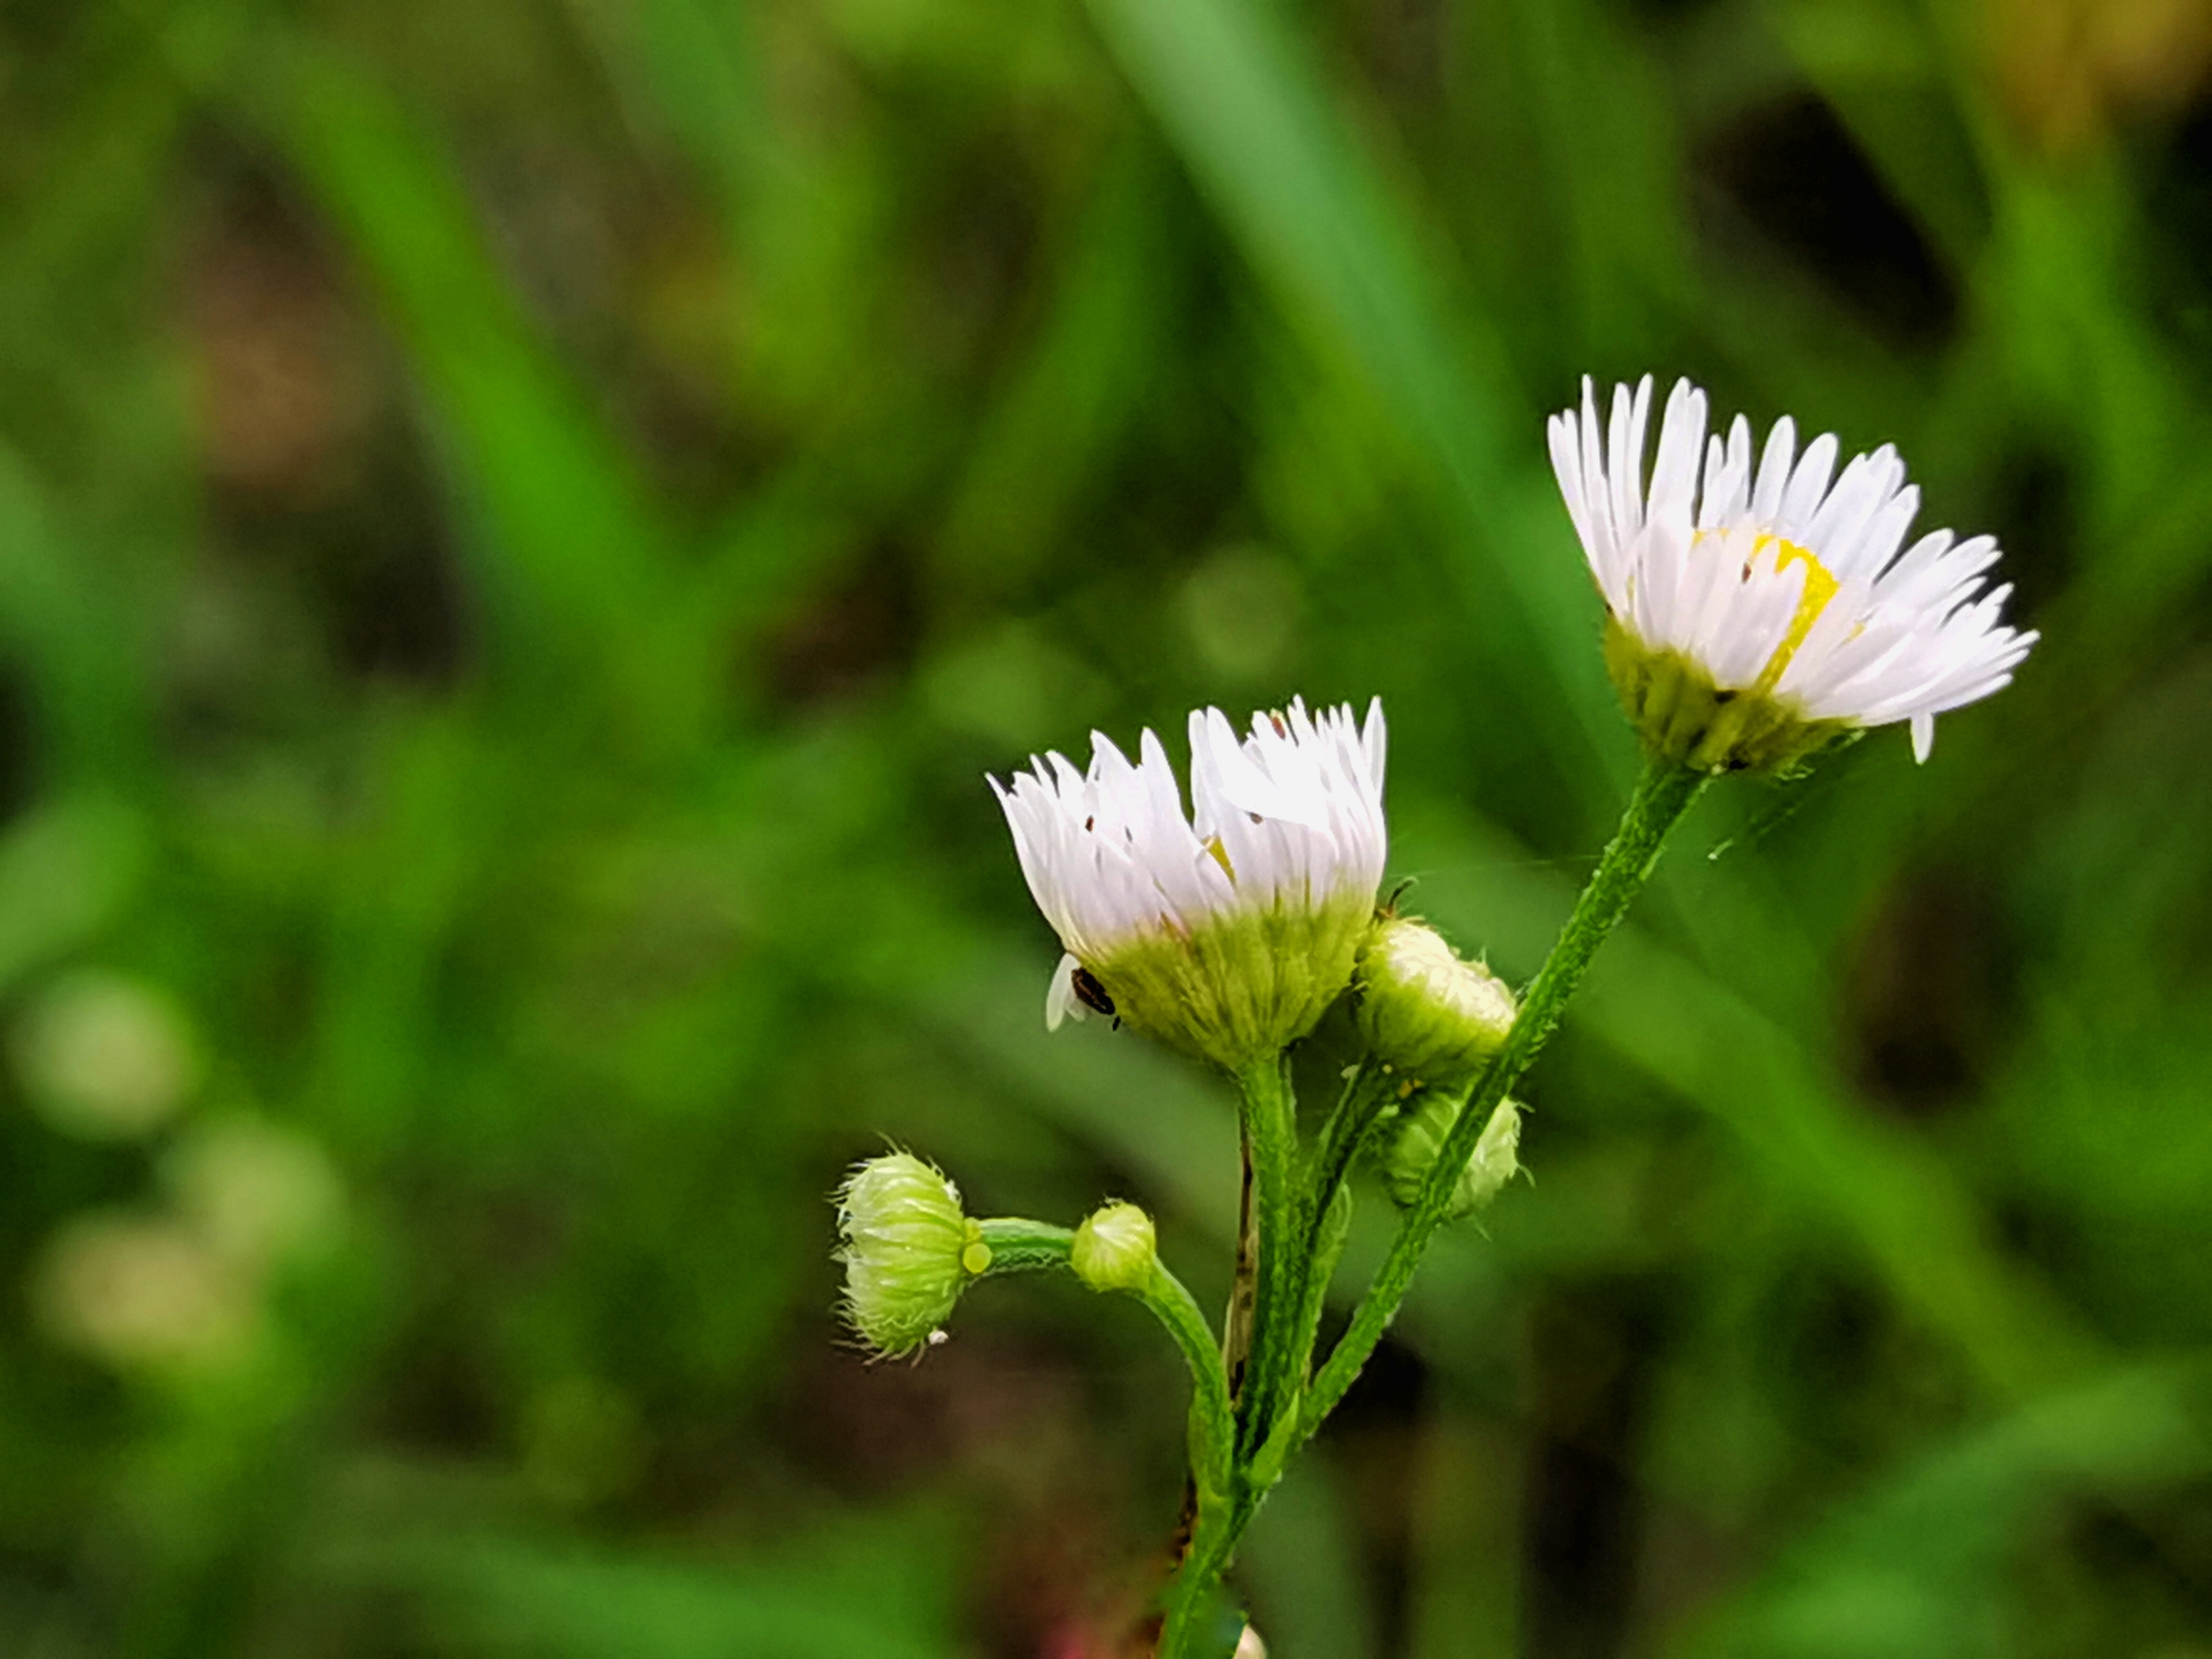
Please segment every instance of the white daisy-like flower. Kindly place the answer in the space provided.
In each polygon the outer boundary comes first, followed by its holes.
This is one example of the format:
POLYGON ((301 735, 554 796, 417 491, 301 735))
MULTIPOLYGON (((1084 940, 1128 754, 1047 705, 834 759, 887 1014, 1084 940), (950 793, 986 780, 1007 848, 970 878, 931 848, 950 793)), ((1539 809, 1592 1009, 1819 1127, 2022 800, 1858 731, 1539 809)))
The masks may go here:
POLYGON ((1242 741, 1219 709, 1195 710, 1189 718, 1192 811, 1186 817, 1179 783, 1158 736, 1144 732, 1137 763, 1098 732, 1086 773, 1051 752, 1004 787, 989 781, 1006 813, 1029 889, 1066 951, 1047 995, 1048 1026, 1091 1008, 1234 1069, 1271 1055, 1307 1032, 1349 981, 1357 949, 1370 923, 1388 846, 1382 802, 1387 731, 1378 698, 1361 725, 1349 704, 1313 715, 1297 700, 1284 712, 1257 714, 1242 741))
POLYGON ((1787 766, 1851 729, 1910 721, 1916 758, 1927 759, 1937 717, 2004 687, 2038 637, 2002 623, 2009 586, 1986 588, 1985 574, 2000 556, 1995 538, 1937 530, 1905 545, 1919 500, 1892 447, 1855 457, 1837 475, 1838 440, 1826 434, 1797 451, 1794 422, 1778 420, 1755 463, 1750 424, 1739 414, 1723 439, 1707 434, 1707 396, 1686 380, 1676 383, 1663 413, 1648 493, 1642 480, 1653 381, 1647 376, 1635 390, 1616 386, 1608 426, 1601 430, 1591 383, 1585 379, 1581 409, 1554 415, 1548 426, 1553 469, 1609 611, 1607 662, 1639 730, 1659 751, 1706 769, 1787 766))

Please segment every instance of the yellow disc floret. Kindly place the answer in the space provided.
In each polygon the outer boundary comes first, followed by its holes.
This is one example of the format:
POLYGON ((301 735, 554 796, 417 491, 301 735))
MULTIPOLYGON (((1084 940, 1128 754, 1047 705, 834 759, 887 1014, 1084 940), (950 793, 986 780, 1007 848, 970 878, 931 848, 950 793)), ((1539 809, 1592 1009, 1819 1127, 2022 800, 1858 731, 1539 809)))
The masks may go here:
POLYGON ((1803 563, 1805 569, 1802 594, 1784 637, 1763 667, 1752 689, 1761 693, 1771 692, 1818 619, 1839 590, 1840 583, 1814 553, 1799 544, 1771 534, 1758 537, 1752 555, 1744 566, 1745 580, 1751 580, 1759 560, 1772 550, 1768 574, 1778 578, 1794 563, 1803 563))
MULTIPOLYGON (((1743 582, 1781 580, 1793 566, 1802 567, 1802 589, 1783 636, 1750 684, 1718 686, 1705 665, 1681 648, 1648 646, 1619 615, 1609 617, 1605 643, 1607 668, 1630 717, 1654 752, 1702 769, 1791 773, 1811 755, 1851 733, 1850 721, 1809 719, 1799 701, 1777 688, 1817 623, 1840 591, 1841 582, 1810 549, 1773 533, 1760 533, 1740 561, 1743 582)), ((1692 544, 1711 556, 1735 558, 1741 542, 1725 532, 1698 532, 1692 544)))

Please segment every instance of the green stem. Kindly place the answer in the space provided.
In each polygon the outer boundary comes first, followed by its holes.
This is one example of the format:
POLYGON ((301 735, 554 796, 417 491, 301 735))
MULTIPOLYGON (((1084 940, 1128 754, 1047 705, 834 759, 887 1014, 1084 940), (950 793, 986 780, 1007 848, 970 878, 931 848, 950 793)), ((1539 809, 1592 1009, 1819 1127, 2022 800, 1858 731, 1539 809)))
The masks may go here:
MULTIPOLYGON (((1314 1150, 1300 1212, 1304 1249, 1299 1252, 1298 1322, 1288 1347, 1286 1387, 1294 1390, 1305 1387, 1328 1291, 1349 1229, 1351 1198, 1346 1183, 1354 1162, 1384 1117, 1401 1080, 1395 1073, 1370 1058, 1356 1066, 1314 1150)), ((1276 1462, 1272 1470, 1261 1472, 1262 1481, 1281 1467, 1276 1462)))
POLYGON ((1194 1384, 1189 1425, 1192 1469, 1197 1481, 1200 1520, 1226 1504, 1231 1483, 1234 1419, 1218 1341, 1200 1306, 1181 1282, 1156 1259, 1149 1282, 1135 1292, 1165 1327, 1185 1358, 1194 1384))
MULTIPOLYGON (((1234 1444, 1233 1418, 1218 1345, 1201 1309, 1182 1283, 1156 1256, 1147 1281, 1132 1291, 1161 1323, 1186 1361, 1194 1386, 1190 1418, 1192 1468, 1200 1487, 1202 1505, 1210 1496, 1217 1504, 1228 1492, 1231 1476, 1231 1451, 1234 1444)), ((1074 1236, 1073 1231, 1022 1218, 994 1218, 979 1222, 981 1238, 992 1252, 985 1278, 1069 1266, 1074 1236)))
POLYGON ((1230 1299, 1224 1316, 1223 1362, 1233 1402, 1242 1399, 1250 1355, 1254 1300, 1258 1271, 1259 1252, 1254 1212, 1254 1176, 1249 1124, 1240 1122, 1240 1199, 1237 1241, 1230 1299))
POLYGON ((1238 1073, 1253 1181, 1252 1194, 1258 1254, 1251 1322, 1251 1349, 1237 1406, 1236 1455, 1240 1467, 1249 1462, 1266 1439, 1282 1404, 1286 1353, 1296 1324, 1303 1243, 1297 1180, 1296 1108, 1285 1056, 1272 1056, 1238 1073))
POLYGON ((1615 835, 1523 1002, 1504 1046, 1464 1103, 1384 1263, 1337 1346, 1304 1395, 1296 1424, 1283 1436, 1270 1436, 1285 1400, 1297 1398, 1346 1216, 1338 1200, 1355 1155, 1389 1102, 1389 1075, 1364 1064, 1324 1127, 1303 1191, 1297 1182, 1295 1106, 1284 1063, 1267 1061, 1239 1073, 1253 1224, 1258 1249, 1248 1358, 1234 1402, 1228 1502, 1208 1503, 1203 1489, 1190 1548, 1170 1591, 1157 1659, 1182 1659, 1243 1532, 1287 1456, 1317 1429, 1368 1359, 1401 1301, 1422 1253, 1447 1214, 1454 1189, 1489 1116, 1541 1050, 1595 953, 1650 876, 1666 836, 1710 780, 1710 775, 1656 758, 1649 763, 1615 835))
POLYGON ((1304 1231, 1298 1191, 1296 1109, 1285 1057, 1278 1054, 1239 1070, 1235 1075, 1240 1091, 1247 1179, 1246 1212, 1240 1238, 1239 1294, 1232 1299, 1226 1358, 1232 1434, 1226 1443, 1220 1482, 1210 1493, 1201 1474, 1197 1520, 1189 1546, 1170 1592, 1158 1655, 1164 1659, 1183 1654, 1262 1492, 1252 1490, 1244 1473, 1281 1409, 1287 1349, 1297 1329, 1304 1231), (1249 1322, 1239 1319, 1247 1267, 1250 1273, 1249 1322))
POLYGON ((1170 1590, 1161 1635, 1155 1650, 1155 1659, 1186 1659, 1190 1642, 1212 1601, 1212 1593, 1226 1570, 1237 1538, 1242 1534, 1243 1523, 1228 1504, 1208 1505, 1201 1499, 1197 1525, 1187 1555, 1170 1590))
MULTIPOLYGON (((1273 1324, 1279 1334, 1266 1351, 1280 1354, 1276 1394, 1298 1389, 1309 1365, 1326 1291, 1348 1228, 1350 1202, 1345 1182, 1361 1147, 1382 1118, 1399 1079, 1372 1061, 1363 1061, 1348 1081, 1311 1152, 1303 1182, 1294 1182, 1290 1224, 1297 1249, 1273 1253, 1278 1261, 1287 1255, 1295 1282, 1282 1291, 1286 1318, 1273 1324)), ((1247 1421, 1262 1424, 1261 1439, 1239 1455, 1232 1503, 1212 1507, 1202 1501, 1188 1550, 1170 1595, 1157 1659, 1181 1659, 1212 1604, 1212 1595, 1266 1492, 1279 1474, 1293 1434, 1266 1438, 1263 1419, 1250 1404, 1252 1389, 1267 1387, 1256 1369, 1248 1370, 1247 1421)), ((1271 1328, 1255 1316, 1255 1332, 1271 1328)))
POLYGON ((1338 1104, 1324 1126, 1312 1157, 1308 1218, 1310 1247, 1336 1193, 1346 1180, 1363 1142, 1402 1080, 1397 1073, 1369 1057, 1353 1068, 1338 1104))
POLYGON ((981 1238, 991 1252, 991 1261, 983 1276, 994 1277, 1066 1266, 1071 1257, 1074 1231, 1023 1218, 994 1218, 978 1222, 981 1238))
POLYGON ((1711 780, 1712 775, 1653 756, 1648 762, 1618 829, 1551 952, 1527 993, 1507 1041, 1462 1109, 1386 1259, 1347 1328, 1306 1394, 1295 1438, 1301 1443, 1316 1431, 1359 1373, 1396 1312, 1426 1247, 1447 1214, 1453 1190, 1489 1117, 1540 1052, 1594 957, 1655 869, 1665 838, 1711 780))

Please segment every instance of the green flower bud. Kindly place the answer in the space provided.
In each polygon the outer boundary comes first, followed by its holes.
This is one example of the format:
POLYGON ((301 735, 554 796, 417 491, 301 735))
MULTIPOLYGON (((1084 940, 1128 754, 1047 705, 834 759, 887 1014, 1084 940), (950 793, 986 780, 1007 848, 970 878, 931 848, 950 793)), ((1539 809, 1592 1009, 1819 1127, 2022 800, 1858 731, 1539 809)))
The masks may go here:
MULTIPOLYGON (((1402 1207, 1412 1207, 1434 1165, 1461 1103, 1457 1096, 1431 1091, 1420 1095, 1403 1115, 1381 1167, 1383 1179, 1394 1200, 1402 1207)), ((1518 1170, 1517 1153, 1521 1108, 1510 1098, 1498 1105, 1483 1130, 1455 1188, 1447 1213, 1451 1219, 1462 1218, 1486 1207, 1518 1170)))
POLYGON ((1140 1290, 1149 1280, 1157 1257, 1154 1222, 1139 1206, 1117 1200, 1105 1205, 1085 1219, 1076 1231, 1070 1258, 1075 1272, 1086 1285, 1097 1291, 1140 1290))
POLYGON ((836 1256, 845 1267, 844 1314, 850 1327, 871 1349, 882 1355, 898 1356, 916 1351, 939 1334, 967 1285, 990 1267, 993 1255, 978 1223, 964 1216, 957 1188, 940 1171, 909 1153, 896 1152, 858 1164, 836 1194, 841 1246, 836 1256))
POLYGON ((1484 966, 1461 960, 1436 930, 1413 918, 1389 917, 1376 925, 1364 949, 1355 980, 1361 990, 1357 1018, 1375 1056, 1420 1082, 1448 1088, 1468 1081, 1502 1046, 1516 1017, 1516 1000, 1508 987, 1484 966))

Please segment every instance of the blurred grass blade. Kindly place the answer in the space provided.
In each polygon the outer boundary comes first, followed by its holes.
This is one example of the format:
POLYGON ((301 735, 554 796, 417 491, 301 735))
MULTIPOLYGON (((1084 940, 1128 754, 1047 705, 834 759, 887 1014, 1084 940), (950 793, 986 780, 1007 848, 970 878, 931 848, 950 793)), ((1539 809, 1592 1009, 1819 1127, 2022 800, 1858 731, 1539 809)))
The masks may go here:
POLYGON ((1529 649, 1556 699, 1587 736, 1596 773, 1620 775, 1626 756, 1595 647, 1590 586, 1542 474, 1543 434, 1525 398, 1510 383, 1506 354, 1429 274, 1440 262, 1415 231, 1286 29, 1245 0, 1093 0, 1093 11, 1125 68, 1255 267, 1289 300, 1297 318, 1368 382, 1445 480, 1463 526, 1471 623, 1486 632, 1494 612, 1510 610, 1520 624, 1488 645, 1529 649))
POLYGON ((643 0, 643 3, 610 3, 610 0, 569 0, 570 8, 600 52, 633 124, 673 143, 703 168, 714 183, 733 229, 742 218, 738 210, 758 169, 770 161, 772 134, 766 120, 752 31, 757 20, 747 8, 708 4, 706 0, 643 0))
POLYGON ((509 670, 574 695, 580 666, 609 678, 642 730, 669 719, 696 692, 701 664, 670 648, 669 545, 623 455, 568 374, 555 362, 489 254, 474 211, 449 161, 398 101, 339 60, 304 49, 289 55, 280 118, 291 150, 373 276, 440 419, 484 556, 478 570, 492 597, 509 670))
POLYGON ((1140 412, 1141 400, 1171 343, 1167 327, 1188 277, 1159 204, 1165 163, 1152 143, 1127 143, 1106 161, 1095 193, 1073 234, 1048 313, 1028 354, 1015 365, 981 424, 962 485, 946 516, 939 554, 953 575, 996 592, 1016 592, 1061 551, 1063 520, 1110 468, 1113 443, 1140 412))
POLYGON ((100 586, 100 569, 58 534, 39 484, 13 451, 0 446, 0 638, 27 667, 43 741, 53 770, 66 779, 98 778, 118 784, 148 764, 138 621, 100 586))
POLYGON ((12 987, 27 971, 83 946, 118 914, 135 890, 147 860, 143 827, 130 811, 111 799, 85 797, 58 800, 19 817, 0 837, 0 992, 12 987))
MULTIPOLYGON (((1574 1012, 1579 1026, 1692 1106, 1726 1124, 1763 1174, 1851 1243, 1899 1303, 1954 1340, 1998 1397, 2025 1398, 2092 1359, 2095 1346, 2042 1289, 2014 1272, 1991 1246, 1987 1222, 1940 1158, 1923 1146, 1851 1109, 1833 1078, 1784 1027, 1630 923, 1607 945, 1574 1012)), ((1420 889, 1423 908, 1441 924, 1487 940, 1503 968, 1517 973, 1540 961, 1572 899, 1570 887, 1492 830, 1472 831, 1463 815, 1401 804, 1393 826, 1401 856, 1437 872, 1420 889)))
POLYGON ((857 1539, 816 1536, 775 1563, 697 1564, 495 1533, 346 1544, 333 1564, 343 1576, 400 1584, 419 1594, 434 1626, 463 1652, 535 1659, 953 1659, 940 1526, 907 1523, 866 1528, 857 1539))
POLYGON ((2130 1370, 2031 1407, 1927 1458, 1832 1515, 1784 1551, 1781 1560, 1750 1589, 1712 1616, 1688 1652, 1717 1659, 1850 1659, 1877 1652, 1887 1659, 1991 1659, 2023 1651, 2028 1635, 2010 1598, 2008 1561, 2037 1507, 2069 1497, 2097 1497, 2127 1507, 2132 1494, 2170 1491, 2199 1481, 2212 1467, 2212 1440, 2205 1434, 2206 1372, 2199 1364, 2130 1370))

